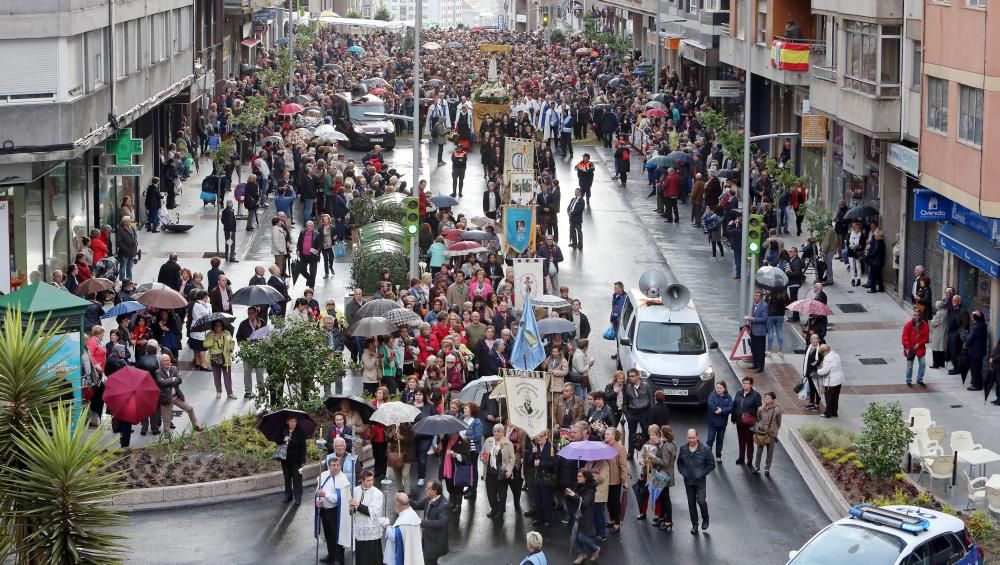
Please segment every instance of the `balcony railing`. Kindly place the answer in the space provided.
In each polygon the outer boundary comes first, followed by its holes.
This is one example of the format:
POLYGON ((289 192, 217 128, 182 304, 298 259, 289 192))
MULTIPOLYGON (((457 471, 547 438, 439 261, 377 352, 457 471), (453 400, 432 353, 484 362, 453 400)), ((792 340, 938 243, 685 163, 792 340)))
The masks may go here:
POLYGON ((830 65, 827 60, 826 48, 825 44, 818 44, 810 47, 810 70, 813 77, 822 80, 834 83, 837 83, 838 75, 836 65, 830 65))

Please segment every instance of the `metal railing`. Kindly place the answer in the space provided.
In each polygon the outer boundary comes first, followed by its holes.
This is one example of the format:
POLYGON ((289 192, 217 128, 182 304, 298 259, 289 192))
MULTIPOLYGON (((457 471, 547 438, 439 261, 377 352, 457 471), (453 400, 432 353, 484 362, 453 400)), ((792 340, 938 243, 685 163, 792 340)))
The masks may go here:
POLYGON ((828 63, 825 43, 817 43, 810 46, 810 73, 815 78, 829 82, 836 83, 838 80, 838 72, 835 62, 832 64, 828 63))
POLYGON ((733 37, 730 31, 730 25, 728 22, 720 25, 720 35, 725 36, 733 37))

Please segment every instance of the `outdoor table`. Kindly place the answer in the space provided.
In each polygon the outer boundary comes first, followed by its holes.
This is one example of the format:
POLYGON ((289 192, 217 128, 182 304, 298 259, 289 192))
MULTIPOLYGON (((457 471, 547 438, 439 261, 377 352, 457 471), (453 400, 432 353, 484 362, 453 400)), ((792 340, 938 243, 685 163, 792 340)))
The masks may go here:
POLYGON ((970 468, 970 472, 973 466, 981 467, 981 472, 977 476, 983 476, 987 464, 1000 461, 1000 454, 988 449, 977 449, 959 452, 956 452, 956 470, 953 474, 953 485, 955 484, 958 462, 961 461, 967 463, 970 468))

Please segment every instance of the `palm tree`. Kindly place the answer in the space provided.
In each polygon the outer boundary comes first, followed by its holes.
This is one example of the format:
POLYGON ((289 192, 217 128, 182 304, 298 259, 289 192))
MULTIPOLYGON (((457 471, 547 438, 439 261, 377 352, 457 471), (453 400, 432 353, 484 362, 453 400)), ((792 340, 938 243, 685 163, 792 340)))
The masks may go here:
POLYGON ((118 560, 118 537, 106 534, 106 528, 120 522, 121 516, 105 507, 108 499, 119 491, 118 476, 107 472, 104 456, 110 443, 102 432, 88 433, 86 421, 88 411, 84 409, 74 426, 73 409, 68 401, 76 384, 56 375, 54 367, 63 360, 58 358, 61 324, 37 323, 30 318, 23 324, 20 311, 7 309, 0 338, 0 494, 0 563, 13 555, 16 563, 106 563, 118 560))
POLYGON ((108 500, 122 490, 119 484, 122 472, 109 472, 107 467, 111 463, 103 458, 115 441, 100 430, 93 434, 87 430, 87 411, 74 418, 72 408, 66 402, 57 402, 48 409, 51 430, 35 426, 26 437, 15 442, 24 466, 10 470, 0 478, 0 487, 10 494, 15 509, 10 517, 16 530, 24 533, 15 548, 17 564, 101 564, 121 562, 124 548, 120 543, 121 537, 107 532, 111 528, 121 524, 125 516, 108 506, 108 500))

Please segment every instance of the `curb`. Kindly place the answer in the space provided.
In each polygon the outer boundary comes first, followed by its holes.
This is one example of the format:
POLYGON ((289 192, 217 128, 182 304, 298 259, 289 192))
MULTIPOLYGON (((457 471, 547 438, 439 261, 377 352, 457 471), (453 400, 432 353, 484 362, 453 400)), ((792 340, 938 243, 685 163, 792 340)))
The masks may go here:
MULTIPOLYGON (((129 490, 111 499, 110 504, 113 509, 130 511, 134 512, 194 507, 257 498, 278 493, 285 484, 281 470, 268 473, 218 481, 194 484, 129 490)), ((315 462, 304 466, 302 470, 303 481, 319 476, 322 464, 315 462)))
POLYGON ((850 505, 837 488, 818 459, 799 434, 797 429, 789 427, 782 428, 779 433, 780 439, 797 470, 802 477, 826 516, 832 523, 848 515, 850 505))

